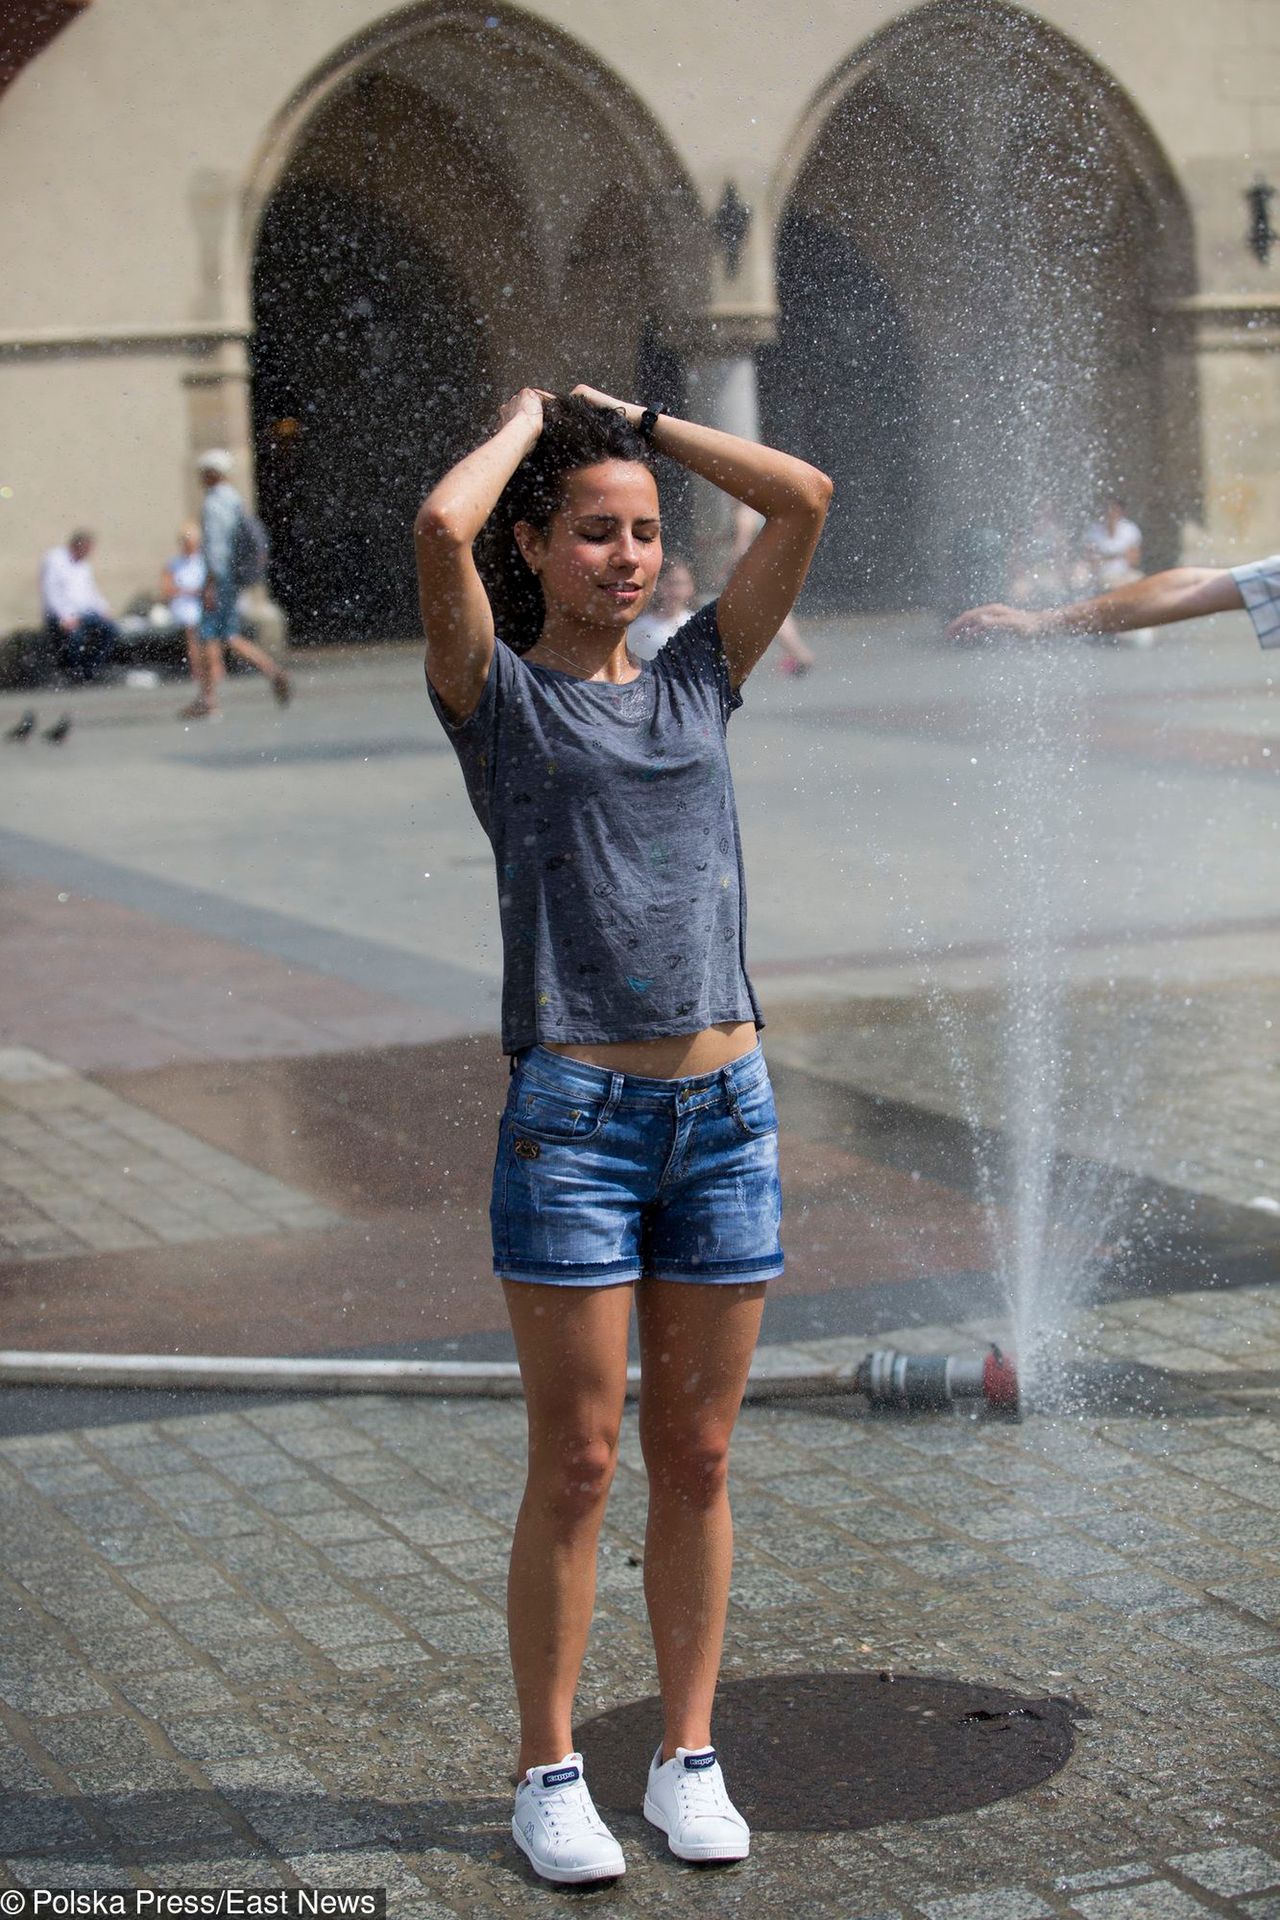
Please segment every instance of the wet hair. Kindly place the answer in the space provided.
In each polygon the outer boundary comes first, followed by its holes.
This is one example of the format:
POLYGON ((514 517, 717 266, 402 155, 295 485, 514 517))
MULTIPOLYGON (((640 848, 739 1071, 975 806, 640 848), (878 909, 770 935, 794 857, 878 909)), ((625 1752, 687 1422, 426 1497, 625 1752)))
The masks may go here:
POLYGON ((654 471, 652 449, 620 410, 603 409, 580 397, 570 395, 544 402, 544 423, 539 439, 521 462, 504 489, 478 541, 475 557, 492 606, 497 634, 519 654, 535 646, 546 614, 541 584, 520 553, 513 529, 522 520, 544 533, 564 499, 567 479, 574 472, 612 459, 633 462, 654 471))
POLYGON ((93 545, 96 538, 92 529, 78 527, 73 530, 68 537, 67 543, 68 547, 79 544, 84 545, 93 545))

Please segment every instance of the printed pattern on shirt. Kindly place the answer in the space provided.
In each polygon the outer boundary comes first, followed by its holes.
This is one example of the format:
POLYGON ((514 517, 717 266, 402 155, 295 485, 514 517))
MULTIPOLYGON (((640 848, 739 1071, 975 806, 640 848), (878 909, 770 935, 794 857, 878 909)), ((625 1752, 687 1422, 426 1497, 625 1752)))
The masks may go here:
POLYGON ((1260 645, 1265 648, 1280 647, 1280 554, 1230 570, 1240 590, 1260 645))

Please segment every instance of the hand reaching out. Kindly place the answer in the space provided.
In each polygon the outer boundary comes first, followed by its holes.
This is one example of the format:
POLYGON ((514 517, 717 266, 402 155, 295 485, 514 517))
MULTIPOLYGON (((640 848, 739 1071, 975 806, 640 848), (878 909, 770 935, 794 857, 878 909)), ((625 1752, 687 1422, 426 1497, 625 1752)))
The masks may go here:
POLYGON ((1036 613, 996 603, 968 610, 958 616, 946 627, 946 639, 951 640, 971 639, 995 633, 1002 633, 1024 638, 1031 638, 1039 628, 1036 613))

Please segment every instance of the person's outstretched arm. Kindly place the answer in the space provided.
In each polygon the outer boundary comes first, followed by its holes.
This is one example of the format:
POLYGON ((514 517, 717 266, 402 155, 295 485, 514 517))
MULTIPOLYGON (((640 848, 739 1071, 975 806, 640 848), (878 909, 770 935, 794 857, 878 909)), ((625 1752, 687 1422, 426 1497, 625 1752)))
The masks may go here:
MULTIPOLYGON (((765 524, 736 563, 718 599, 718 624, 732 685, 739 685, 761 658, 791 610, 803 584, 824 522, 834 486, 828 476, 801 459, 729 434, 662 413, 652 439, 657 450, 762 515, 765 524)), ((597 405, 620 409, 635 426, 645 410, 637 404, 621 402, 584 385, 574 391, 597 405)))
POLYGON ((946 630, 947 639, 966 639, 1000 631, 1026 637, 1065 635, 1100 636, 1176 622, 1242 608, 1245 604, 1241 589, 1230 570, 1186 567, 1163 571, 1086 600, 1037 612, 995 604, 967 610, 950 623, 946 630))
POLYGON ((425 670, 429 681, 453 719, 462 721, 476 709, 490 669, 495 643, 493 611, 473 558, 473 544, 518 465, 536 443, 543 428, 542 394, 526 387, 504 405, 495 434, 446 473, 425 499, 416 516, 414 531, 421 616, 426 642, 425 670))

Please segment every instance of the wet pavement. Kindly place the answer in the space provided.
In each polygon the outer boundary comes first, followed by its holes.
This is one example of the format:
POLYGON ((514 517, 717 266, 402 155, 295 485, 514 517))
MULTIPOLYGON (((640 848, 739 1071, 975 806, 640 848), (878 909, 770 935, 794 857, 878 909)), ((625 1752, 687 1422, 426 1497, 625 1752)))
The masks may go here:
MULTIPOLYGON (((629 1853, 629 1878, 591 1907, 925 1920, 1280 1914, 1277 1705, 1280 1700, 1280 1019, 1273 695, 1253 646, 1224 622, 1143 656, 1088 652, 1060 718, 1089 779, 1071 799, 1054 933, 1062 957, 1053 1163, 1102 1182, 1109 1200, 1100 1298, 1074 1324, 1081 1392, 1074 1410, 1001 1420, 874 1417, 857 1397, 748 1406, 736 1446, 738 1549, 720 1742, 758 1833, 751 1863, 726 1875, 675 1868, 637 1814, 655 1685, 640 1599, 643 1483, 631 1413, 602 1556, 601 1608, 581 1704, 600 1791, 629 1853)), ((171 689, 80 693, 65 748, 5 748, 8 832, 0 833, 0 1345, 23 1349, 507 1358, 511 1346, 488 1262, 486 1185, 502 1093, 490 866, 404 649, 306 660, 287 715, 236 681, 221 729, 180 728, 171 689)), ((500 1913, 565 1904, 530 1880, 503 1837, 512 1722, 499 1606, 523 1435, 518 1405, 461 1401, 98 1393, 1 1387, 0 1856, 10 1883, 388 1883, 393 1914, 500 1913)), ((954 656, 877 623, 825 636, 825 680, 761 676, 735 726, 756 962, 783 1125, 788 1276, 770 1290, 761 1361, 778 1372, 852 1365, 870 1344, 975 1352, 1009 1326, 992 1268, 1013 1195, 983 1196, 973 1149, 1009 1133, 1007 872, 990 856, 1005 819, 990 751, 1022 697, 989 656, 954 656)))
POLYGON ((756 1827, 752 1860, 728 1873, 683 1868, 666 1858, 638 1808, 656 1721, 642 1591, 644 1482, 632 1412, 601 1551, 600 1601, 581 1696, 580 1738, 630 1865, 613 1889, 563 1896, 534 1883, 506 1836, 513 1724, 501 1615, 507 1533, 519 1495, 523 1418, 516 1404, 348 1397, 12 1437, 0 1443, 5 1562, 0 1579, 0 1771, 7 1789, 0 1855, 10 1885, 387 1885, 400 1916, 591 1910, 931 1920, 1056 1915, 1096 1920, 1274 1914, 1280 1893, 1280 1435, 1280 1288, 1185 1296, 1110 1308, 1098 1355, 1180 1354, 1217 1373, 1164 1419, 1117 1408, 1080 1417, 874 1419, 853 1399, 746 1408, 734 1446, 738 1553, 726 1651, 720 1751, 756 1827))

